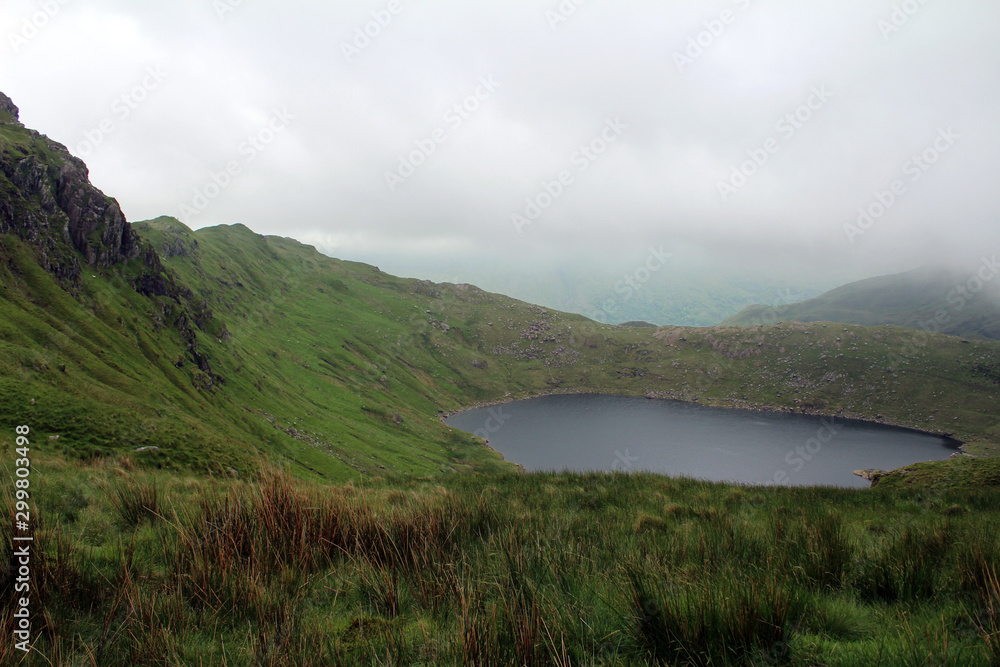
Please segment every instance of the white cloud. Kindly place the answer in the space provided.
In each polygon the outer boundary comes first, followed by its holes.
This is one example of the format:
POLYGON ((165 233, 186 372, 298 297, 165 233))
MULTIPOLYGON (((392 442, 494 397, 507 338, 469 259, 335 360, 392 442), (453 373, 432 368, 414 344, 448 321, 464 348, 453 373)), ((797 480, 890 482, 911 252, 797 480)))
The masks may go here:
MULTIPOLYGON (((163 64, 170 77, 87 158, 96 185, 118 198, 132 220, 173 213, 214 172, 239 155, 240 142, 263 125, 276 106, 291 109, 295 120, 192 225, 242 222, 261 233, 290 234, 332 249, 344 258, 373 260, 416 253, 433 266, 435 255, 488 249, 493 261, 557 247, 566 257, 622 252, 667 240, 723 249, 737 246, 748 262, 769 265, 785 257, 824 257, 813 269, 853 264, 875 274, 971 247, 996 247, 1000 241, 994 184, 1000 137, 996 122, 1000 49, 993 33, 1000 6, 971 0, 928 5, 886 40, 877 23, 892 13, 893 1, 850 0, 826 5, 790 2, 587 2, 553 31, 545 14, 559 3, 499 2, 458 5, 443 0, 399 1, 400 10, 350 62, 342 47, 390 4, 379 0, 344 6, 311 0, 241 2, 220 19, 209 2, 138 3, 121 0, 64 1, 56 15, 16 53, 5 40, 0 76, 26 124, 74 147, 149 65, 163 64), (967 137, 923 179, 885 221, 853 246, 843 239, 842 227, 938 129, 948 125, 967 137), (630 129, 525 234, 516 235, 509 217, 563 168, 610 116, 626 119, 630 129), (835 94, 731 199, 722 202, 716 184, 775 132, 775 123, 804 100, 815 85, 827 85, 835 94), (384 173, 439 127, 447 137, 396 193, 386 188, 384 173), (727 8, 735 18, 682 73, 673 58, 727 8), (474 92, 481 76, 503 83, 456 127, 444 115, 474 92)), ((39 10, 39 0, 11 0, 0 25, 6 37, 39 10)))

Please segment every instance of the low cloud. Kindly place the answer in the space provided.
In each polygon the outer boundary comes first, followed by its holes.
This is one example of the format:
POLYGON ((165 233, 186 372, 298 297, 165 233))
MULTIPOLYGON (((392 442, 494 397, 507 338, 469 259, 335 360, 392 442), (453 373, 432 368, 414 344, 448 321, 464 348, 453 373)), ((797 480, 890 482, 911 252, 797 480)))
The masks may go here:
POLYGON ((86 155, 95 184, 119 199, 130 220, 173 214, 195 227, 240 222, 262 233, 294 236, 347 259, 430 270, 458 254, 479 257, 499 270, 518 256, 548 257, 571 263, 583 257, 631 256, 645 247, 691 247, 750 271, 781 267, 829 275, 874 275, 1000 245, 995 180, 1000 133, 996 120, 1000 51, 993 34, 1000 5, 964 0, 946 4, 851 0, 827 6, 757 1, 578 3, 505 2, 463 7, 437 0, 379 0, 344 7, 308 0, 210 3, 187 0, 155 6, 118 0, 11 0, 0 23, 6 53, 0 73, 25 122, 86 155), (265 129, 276 108, 295 117, 251 160, 240 161, 239 146, 265 129), (619 119, 628 127, 583 171, 572 158, 605 130, 608 119, 619 119), (913 182, 903 167, 932 146, 943 129, 961 137, 913 182), (859 234, 844 233, 874 203, 886 210, 859 234), (141 99, 123 118, 113 106, 140 89, 141 99), (192 206, 207 188, 215 195, 206 207, 192 206), (906 192, 893 195, 894 182, 905 182, 906 192), (211 185, 221 173, 226 187, 211 185))

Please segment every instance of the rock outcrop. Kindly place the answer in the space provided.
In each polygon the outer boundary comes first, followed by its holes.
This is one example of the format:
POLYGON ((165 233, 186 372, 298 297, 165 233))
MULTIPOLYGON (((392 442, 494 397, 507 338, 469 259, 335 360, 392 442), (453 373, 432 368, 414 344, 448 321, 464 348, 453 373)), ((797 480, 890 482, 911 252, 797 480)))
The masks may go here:
MULTIPOLYGON (((59 241, 65 242, 81 253, 86 264, 105 268, 138 257, 140 253, 140 240, 130 226, 116 201, 105 195, 89 182, 89 171, 84 163, 71 155, 66 147, 32 130, 24 129, 0 146, 0 173, 7 182, 0 184, 0 233, 12 233, 29 242, 40 250, 45 268, 64 279, 75 280, 80 271, 78 259, 58 250, 59 241)), ((0 124, 21 128, 17 108, 7 96, 0 93, 0 124)))
POLYGON ((0 123, 14 124, 20 127, 22 125, 19 121, 19 109, 8 96, 0 92, 0 123))
POLYGON ((209 389, 223 380, 212 372, 209 357, 199 349, 195 327, 204 331, 214 317, 204 302, 196 302, 191 291, 179 283, 173 273, 165 268, 156 250, 142 239, 125 217, 117 202, 90 184, 88 167, 64 146, 33 130, 24 128, 19 119, 19 110, 9 97, 0 92, 0 125, 8 129, 0 138, 0 234, 11 234, 28 243, 34 251, 41 266, 59 279, 68 291, 77 293, 83 264, 108 269, 132 260, 139 260, 140 270, 131 279, 134 289, 144 296, 160 301, 154 315, 156 327, 172 326, 185 342, 190 358, 201 372, 201 385, 209 389))

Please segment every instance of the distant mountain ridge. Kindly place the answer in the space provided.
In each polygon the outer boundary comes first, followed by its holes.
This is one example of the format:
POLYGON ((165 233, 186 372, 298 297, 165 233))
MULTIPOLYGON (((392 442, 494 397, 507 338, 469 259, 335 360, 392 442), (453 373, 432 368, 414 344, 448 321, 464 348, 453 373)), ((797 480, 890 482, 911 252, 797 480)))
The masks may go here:
POLYGON ((980 265, 964 272, 942 267, 926 267, 903 273, 872 278, 848 284, 809 300, 781 307, 754 305, 727 320, 723 324, 741 326, 789 321, 810 322, 828 321, 869 326, 894 325, 959 336, 977 336, 1000 340, 1000 266, 995 255, 982 257, 980 265))
POLYGON ((839 278, 757 274, 750 276, 734 267, 725 258, 677 250, 669 261, 655 272, 646 272, 643 255, 639 253, 605 257, 558 257, 550 261, 535 256, 518 259, 513 264, 488 255, 448 258, 431 262, 425 259, 375 258, 365 260, 393 274, 450 283, 468 282, 491 292, 504 294, 526 302, 564 312, 580 314, 599 322, 615 325, 641 321, 663 326, 716 326, 752 304, 786 303, 815 297, 840 284, 856 277, 845 274, 839 278))

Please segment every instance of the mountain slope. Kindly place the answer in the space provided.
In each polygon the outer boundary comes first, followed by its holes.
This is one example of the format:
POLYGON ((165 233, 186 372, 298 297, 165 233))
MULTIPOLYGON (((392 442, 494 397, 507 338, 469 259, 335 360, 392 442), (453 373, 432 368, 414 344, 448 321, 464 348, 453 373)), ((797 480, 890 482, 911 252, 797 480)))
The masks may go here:
MULTIPOLYGON (((946 336, 914 337, 912 331, 894 327, 843 329, 824 325, 694 329, 613 327, 526 304, 465 285, 436 284, 392 277, 368 266, 330 259, 292 240, 258 236, 241 225, 191 231, 175 220, 165 218, 135 225, 166 257, 165 264, 207 299, 216 313, 227 321, 232 338, 225 344, 257 352, 243 355, 263 374, 303 383, 295 401, 315 395, 308 388, 334 380, 356 397, 387 406, 413 426, 440 410, 452 411, 471 404, 554 391, 603 391, 694 400, 723 405, 842 414, 989 439, 997 419, 990 413, 1000 396, 991 390, 999 345, 981 342, 966 344, 946 336)), ((244 371, 218 355, 228 389, 244 382, 244 371)))
POLYGON ((782 307, 752 306, 726 321, 727 325, 771 324, 780 321, 816 322, 823 321, 868 325, 890 324, 960 336, 978 336, 1000 340, 1000 271, 995 258, 983 258, 981 265, 970 272, 963 273, 941 268, 924 268, 906 273, 873 278, 846 285, 804 302, 782 307))
POLYGON ((723 405, 842 415, 954 433, 986 453, 1000 440, 1000 344, 963 341, 890 327, 870 329, 807 325, 712 329, 616 327, 545 309, 472 287, 396 278, 370 266, 332 259, 295 240, 261 236, 238 224, 195 231, 168 217, 121 228, 117 206, 86 182, 85 168, 56 144, 23 128, 10 111, 2 129, 4 210, 14 211, 10 228, 0 236, 0 405, 6 429, 24 423, 45 437, 39 447, 79 458, 155 449, 136 454, 140 463, 224 474, 254 472, 262 460, 291 463, 298 473, 340 479, 395 473, 420 475, 510 468, 478 440, 442 425, 438 414, 482 403, 551 392, 588 391, 655 396, 723 405), (76 229, 91 229, 80 242, 63 233, 73 214, 72 201, 108 202, 80 209, 76 229), (57 192, 71 173, 79 198, 47 200, 37 193, 57 192), (28 184, 16 178, 27 170, 40 175, 28 184))

